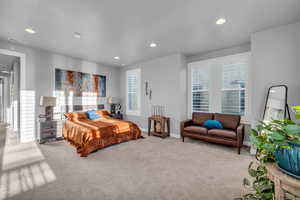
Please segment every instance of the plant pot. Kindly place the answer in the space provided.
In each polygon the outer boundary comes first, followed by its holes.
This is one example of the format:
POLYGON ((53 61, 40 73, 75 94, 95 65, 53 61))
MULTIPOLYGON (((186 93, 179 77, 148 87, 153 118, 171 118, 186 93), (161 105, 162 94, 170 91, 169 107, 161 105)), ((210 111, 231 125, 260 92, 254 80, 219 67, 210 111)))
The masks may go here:
POLYGON ((300 145, 295 143, 289 142, 291 149, 282 148, 278 148, 275 153, 276 161, 277 159, 279 167, 287 171, 288 172, 297 176, 300 176, 300 145))

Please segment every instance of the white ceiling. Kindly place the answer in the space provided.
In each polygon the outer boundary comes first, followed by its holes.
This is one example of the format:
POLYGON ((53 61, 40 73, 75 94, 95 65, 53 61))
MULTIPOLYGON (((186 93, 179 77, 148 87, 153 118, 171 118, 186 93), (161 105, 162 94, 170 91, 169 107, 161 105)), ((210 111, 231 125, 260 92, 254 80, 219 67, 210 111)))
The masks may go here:
POLYGON ((241 44, 250 41, 251 33, 274 26, 300 21, 300 0, 20 0, 0 0, 0 35, 1 39, 13 38, 27 45, 106 64, 119 66, 123 63, 127 65, 160 56, 180 52, 186 55, 191 55, 241 44), (226 25, 218 26, 214 22, 220 17, 225 17, 227 21, 226 25), (31 27, 38 32, 34 35, 23 32, 26 27, 31 27), (80 32, 83 38, 79 39, 73 37, 73 32, 80 32), (158 44, 158 48, 148 48, 150 41, 158 44), (114 60, 113 56, 121 56, 119 61, 114 60))

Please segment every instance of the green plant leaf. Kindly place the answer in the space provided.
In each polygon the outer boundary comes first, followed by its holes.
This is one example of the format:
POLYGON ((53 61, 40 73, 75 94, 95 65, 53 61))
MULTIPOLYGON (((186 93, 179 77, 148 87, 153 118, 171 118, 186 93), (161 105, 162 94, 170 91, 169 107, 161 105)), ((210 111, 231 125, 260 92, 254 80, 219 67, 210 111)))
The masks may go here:
POLYGON ((251 177, 256 177, 257 175, 256 170, 252 169, 248 169, 248 172, 251 177))
POLYGON ((280 141, 284 140, 286 137, 279 132, 275 131, 267 131, 267 134, 269 138, 273 140, 280 141))
POLYGON ((296 105, 298 106, 292 106, 292 107, 296 112, 300 112, 300 105, 296 105))
POLYGON ((300 126, 298 125, 287 125, 285 128, 286 132, 293 135, 297 135, 300 134, 300 126))
POLYGON ((254 136, 258 136, 258 131, 254 129, 251 129, 251 134, 254 136))
POLYGON ((250 135, 250 140, 253 145, 257 147, 260 147, 258 146, 262 143, 261 142, 258 137, 256 137, 252 135, 250 135))
POLYGON ((263 147, 265 151, 271 153, 275 152, 276 148, 274 145, 275 144, 271 144, 267 143, 262 145, 264 146, 263 147))

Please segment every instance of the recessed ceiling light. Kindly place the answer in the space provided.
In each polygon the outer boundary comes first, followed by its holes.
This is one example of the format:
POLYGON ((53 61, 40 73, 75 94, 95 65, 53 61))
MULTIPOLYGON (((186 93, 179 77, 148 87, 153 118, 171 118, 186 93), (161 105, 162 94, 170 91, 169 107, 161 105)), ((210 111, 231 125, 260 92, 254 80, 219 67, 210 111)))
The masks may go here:
POLYGON ((25 31, 31 34, 35 34, 36 32, 36 31, 30 28, 26 28, 25 31))
POLYGON ((114 59, 116 60, 120 60, 120 57, 119 56, 115 56, 114 59))
POLYGON ((151 42, 150 47, 155 48, 153 47, 157 47, 157 44, 156 43, 152 43, 151 42))
POLYGON ((125 66, 125 64, 120 64, 123 66, 125 66))
POLYGON ((80 39, 81 38, 81 34, 78 32, 74 32, 74 37, 80 39))
POLYGON ((217 25, 221 25, 226 23, 226 19, 224 18, 219 18, 216 22, 217 25))

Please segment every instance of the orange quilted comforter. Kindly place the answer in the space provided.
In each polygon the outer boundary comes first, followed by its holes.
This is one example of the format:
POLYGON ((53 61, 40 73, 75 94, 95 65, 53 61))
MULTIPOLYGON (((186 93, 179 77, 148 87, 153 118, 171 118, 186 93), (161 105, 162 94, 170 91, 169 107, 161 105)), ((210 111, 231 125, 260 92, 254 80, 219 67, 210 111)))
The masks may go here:
POLYGON ((63 131, 63 135, 65 139, 75 146, 80 156, 85 157, 92 152, 110 145, 119 143, 135 139, 142 138, 140 129, 137 125, 131 122, 120 120, 114 119, 108 116, 103 116, 96 120, 90 120, 86 118, 78 119, 69 119, 65 121, 63 131))

